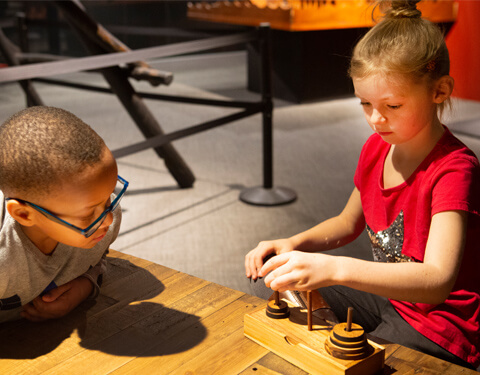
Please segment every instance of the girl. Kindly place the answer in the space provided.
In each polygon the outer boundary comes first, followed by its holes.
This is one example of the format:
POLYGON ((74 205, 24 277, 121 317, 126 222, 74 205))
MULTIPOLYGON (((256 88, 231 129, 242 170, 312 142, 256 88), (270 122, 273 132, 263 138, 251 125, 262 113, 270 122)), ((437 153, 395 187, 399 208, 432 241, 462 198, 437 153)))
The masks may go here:
POLYGON ((384 19, 367 33, 354 49, 349 72, 368 123, 374 132, 363 147, 354 178, 355 187, 341 214, 293 237, 261 243, 247 254, 245 261, 246 275, 254 279, 265 276, 265 284, 276 291, 318 289, 341 321, 345 320, 348 305, 355 308, 355 321, 373 335, 413 348, 466 367, 475 368, 480 364, 479 340, 480 308, 480 247, 476 242, 480 227, 480 168, 476 156, 440 122, 439 117, 452 92, 453 80, 449 75, 449 56, 442 34, 436 25, 422 18, 415 1, 391 1, 391 7, 385 13, 384 19), (357 238, 365 227, 371 240, 374 262, 316 253, 343 246, 357 238), (276 255, 264 264, 263 259, 272 254, 276 255))

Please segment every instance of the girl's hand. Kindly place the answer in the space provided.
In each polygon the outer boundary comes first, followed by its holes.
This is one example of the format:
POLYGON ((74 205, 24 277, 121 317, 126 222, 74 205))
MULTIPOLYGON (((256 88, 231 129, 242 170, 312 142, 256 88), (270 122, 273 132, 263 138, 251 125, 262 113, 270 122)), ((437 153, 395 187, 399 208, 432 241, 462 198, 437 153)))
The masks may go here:
POLYGON ((266 275, 265 282, 266 286, 274 290, 282 291, 291 290, 306 291, 316 289, 320 287, 332 285, 334 273, 336 268, 335 263, 337 258, 324 254, 307 253, 298 251, 289 252, 281 254, 269 260, 264 264, 259 273, 260 278, 266 275))
POLYGON ((264 264, 264 260, 267 256, 272 255, 276 255, 290 252, 294 250, 293 245, 289 239, 278 239, 280 240, 267 241, 263 241, 258 244, 256 248, 252 250, 246 255, 245 260, 245 264, 246 276, 255 280, 259 277, 258 273, 264 264))

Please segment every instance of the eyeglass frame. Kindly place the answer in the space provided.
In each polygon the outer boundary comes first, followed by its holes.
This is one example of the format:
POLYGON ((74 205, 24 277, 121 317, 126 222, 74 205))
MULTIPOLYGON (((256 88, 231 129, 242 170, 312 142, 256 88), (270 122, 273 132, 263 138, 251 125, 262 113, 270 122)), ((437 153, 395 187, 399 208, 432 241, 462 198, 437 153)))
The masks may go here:
POLYGON ((62 219, 54 214, 43 208, 35 204, 21 199, 15 198, 6 198, 6 201, 12 200, 16 200, 21 203, 25 204, 31 207, 42 214, 49 219, 76 232, 88 238, 96 232, 103 222, 108 214, 109 213, 114 211, 118 206, 121 199, 125 193, 130 183, 121 177, 122 176, 117 175, 117 181, 123 184, 123 188, 115 198, 113 202, 107 207, 97 219, 93 221, 94 222, 84 229, 78 227, 62 219), (98 224, 98 227, 95 226, 98 224), (95 228, 95 230, 91 229, 95 228))

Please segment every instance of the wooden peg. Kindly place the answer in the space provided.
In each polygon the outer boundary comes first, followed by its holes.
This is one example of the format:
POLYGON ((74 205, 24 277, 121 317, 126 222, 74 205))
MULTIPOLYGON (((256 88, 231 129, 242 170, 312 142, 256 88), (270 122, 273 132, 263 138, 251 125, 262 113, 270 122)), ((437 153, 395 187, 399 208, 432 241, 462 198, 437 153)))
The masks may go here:
POLYGON ((347 311, 347 320, 346 331, 349 332, 352 330, 353 314, 353 307, 349 307, 347 311))
POLYGON ((313 327, 312 320, 312 291, 310 290, 311 291, 307 291, 307 321, 308 331, 312 331, 313 327))

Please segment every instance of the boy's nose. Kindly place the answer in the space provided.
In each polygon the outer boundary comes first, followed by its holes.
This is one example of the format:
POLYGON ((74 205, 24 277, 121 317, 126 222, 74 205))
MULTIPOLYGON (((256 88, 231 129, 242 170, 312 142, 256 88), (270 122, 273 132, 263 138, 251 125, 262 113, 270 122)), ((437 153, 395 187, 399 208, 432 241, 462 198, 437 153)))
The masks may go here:
POLYGON ((104 221, 103 222, 100 227, 101 228, 107 227, 111 225, 113 221, 113 213, 111 212, 109 212, 106 216, 104 221))

